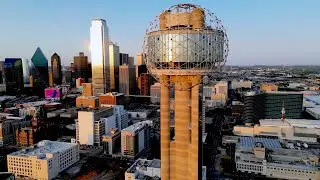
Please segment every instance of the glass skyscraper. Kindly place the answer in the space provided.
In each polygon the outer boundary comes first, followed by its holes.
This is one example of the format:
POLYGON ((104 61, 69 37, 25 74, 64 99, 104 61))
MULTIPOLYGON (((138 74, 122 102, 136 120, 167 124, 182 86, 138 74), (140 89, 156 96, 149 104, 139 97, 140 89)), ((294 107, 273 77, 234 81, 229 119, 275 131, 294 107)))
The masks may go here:
POLYGON ((119 46, 111 42, 109 44, 109 65, 108 65, 110 70, 109 71, 110 75, 109 76, 110 78, 108 79, 111 79, 106 81, 110 81, 110 88, 106 90, 109 91, 118 91, 119 89, 119 71, 120 59, 119 46))
POLYGON ((31 73, 34 79, 34 86, 36 87, 45 88, 48 84, 48 61, 41 49, 38 47, 35 52, 31 59, 31 73))
POLYGON ((29 64, 29 60, 24 58, 25 59, 22 59, 23 75, 24 82, 24 86, 26 86, 30 84, 29 79, 30 81, 30 75, 29 64))
POLYGON ((110 76, 109 59, 109 36, 108 27, 105 20, 101 19, 93 19, 91 23, 90 32, 90 49, 91 55, 92 75, 92 79, 93 91, 94 95, 96 95, 100 93, 105 93, 107 89, 110 89, 110 78, 107 78, 110 76))
POLYGON ((56 53, 54 53, 51 57, 51 70, 53 74, 53 80, 54 84, 58 85, 62 84, 62 69, 60 56, 56 53))

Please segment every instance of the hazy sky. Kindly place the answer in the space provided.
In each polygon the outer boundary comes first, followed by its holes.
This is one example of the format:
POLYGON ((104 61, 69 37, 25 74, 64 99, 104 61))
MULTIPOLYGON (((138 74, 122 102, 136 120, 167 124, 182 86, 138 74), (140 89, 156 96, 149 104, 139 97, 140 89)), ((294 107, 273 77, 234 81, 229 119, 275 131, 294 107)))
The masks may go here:
POLYGON ((97 17, 105 19, 109 26, 110 36, 113 41, 118 43, 121 52, 125 52, 133 56, 142 49, 142 44, 146 27, 161 11, 175 4, 182 3, 193 3, 198 4, 214 12, 223 23, 228 33, 230 48, 230 55, 228 59, 228 64, 240 65, 263 64, 269 65, 274 64, 315 64, 320 65, 320 0, 192 0, 103 0, 0 0, 0 59, 2 60, 6 57, 14 57, 31 58, 35 50, 39 45, 48 59, 55 51, 61 56, 64 66, 74 60, 72 56, 77 55, 80 50, 88 54, 90 20, 97 17))

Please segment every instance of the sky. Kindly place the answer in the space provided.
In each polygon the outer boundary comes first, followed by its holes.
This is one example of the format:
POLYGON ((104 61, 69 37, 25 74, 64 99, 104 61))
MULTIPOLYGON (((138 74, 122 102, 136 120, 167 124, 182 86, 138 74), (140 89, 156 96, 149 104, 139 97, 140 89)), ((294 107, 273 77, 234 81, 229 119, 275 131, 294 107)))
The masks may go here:
POLYGON ((90 21, 94 18, 102 18, 106 20, 109 27, 109 35, 112 41, 117 43, 120 47, 120 51, 135 57, 137 53, 141 51, 146 28, 151 21, 164 10, 176 4, 185 3, 197 4, 213 12, 222 22, 227 31, 230 49, 227 64, 234 65, 320 65, 320 19, 320 0, 196 0, 70 0, 0 0, 0 60, 9 57, 31 58, 36 48, 40 47, 48 59, 55 52, 60 55, 63 65, 68 65, 73 61, 73 57, 81 51, 88 55, 90 21))

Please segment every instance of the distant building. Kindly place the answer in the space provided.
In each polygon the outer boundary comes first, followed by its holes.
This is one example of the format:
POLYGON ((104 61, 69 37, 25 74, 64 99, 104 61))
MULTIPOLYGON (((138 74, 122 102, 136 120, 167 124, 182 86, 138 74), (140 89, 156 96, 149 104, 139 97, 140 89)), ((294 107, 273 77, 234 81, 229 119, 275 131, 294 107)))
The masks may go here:
POLYGON ((16 177, 21 178, 27 178, 48 180, 53 179, 62 171, 66 169, 79 160, 79 148, 78 144, 62 142, 44 140, 33 146, 28 147, 16 152, 7 155, 7 161, 8 171, 14 173, 16 177))
POLYGON ((134 57, 129 57, 128 65, 135 66, 134 57))
POLYGON ((9 90, 22 90, 24 87, 23 68, 22 63, 22 59, 18 58, 5 58, 4 66, 6 82, 6 89, 9 90))
POLYGON ((120 152, 121 146, 121 131, 120 131, 116 128, 111 128, 110 131, 106 132, 106 134, 102 136, 102 142, 103 146, 104 154, 108 154, 111 155, 117 152, 120 152))
POLYGON ((122 93, 113 92, 111 93, 104 94, 99 96, 99 102, 100 106, 105 105, 123 105, 124 103, 124 94, 122 93))
POLYGON ((119 73, 120 59, 119 46, 111 42, 109 44, 109 64, 106 64, 109 66, 110 72, 109 76, 106 76, 109 78, 110 84, 109 89, 107 86, 107 92, 118 91, 119 89, 119 73))
POLYGON ((76 106, 82 108, 94 108, 99 107, 99 98, 94 96, 80 96, 76 98, 76 106))
POLYGON ((102 145, 102 136, 106 134, 111 128, 115 128, 115 118, 113 114, 113 109, 111 108, 101 108, 99 109, 95 109, 83 110, 78 112, 78 118, 79 119, 75 120, 76 124, 76 140, 81 144, 96 146, 98 146, 102 145))
POLYGON ((124 65, 119 66, 119 92, 127 95, 131 94, 135 94, 135 87, 136 83, 135 78, 135 68, 132 66, 126 64, 124 65))
POLYGON ((127 156, 134 157, 136 156, 150 147, 150 131, 152 123, 152 121, 143 121, 134 124, 128 127, 121 130, 121 152, 122 156, 127 156))
POLYGON ((16 144, 19 146, 30 146, 37 143, 40 139, 38 135, 37 134, 37 130, 35 128, 31 127, 25 127, 16 130, 16 144))
POLYGON ((236 81, 232 81, 231 84, 231 88, 234 89, 242 88, 251 89, 252 85, 252 81, 243 81, 245 80, 238 81, 234 80, 236 81))
POLYGON ((51 57, 51 70, 53 74, 53 83, 56 85, 61 85, 62 83, 62 69, 60 56, 56 53, 54 53, 51 57))
POLYGON ((138 66, 146 64, 144 62, 144 60, 143 53, 138 53, 137 56, 137 60, 136 65, 138 66))
POLYGON ((33 76, 34 80, 34 87, 45 88, 48 84, 48 61, 41 49, 38 47, 33 55, 31 59, 31 75, 33 76))
POLYGON ((92 83, 82 83, 82 95, 85 96, 93 96, 93 90, 92 83))
POLYGON ((129 55, 125 53, 121 53, 119 54, 120 56, 120 65, 125 65, 123 64, 129 65, 129 55))
POLYGON ((319 150, 313 150, 303 149, 299 150, 293 149, 283 149, 278 139, 257 138, 249 137, 240 137, 239 141, 236 145, 235 156, 234 161, 235 159, 236 167, 237 171, 240 171, 248 173, 260 174, 269 178, 286 179, 292 179, 305 180, 305 179, 318 180, 320 177, 319 164, 319 150))
POLYGON ((291 119, 286 119, 283 121, 280 119, 263 119, 258 121, 260 123, 253 126, 234 126, 233 133, 240 136, 247 136, 256 137, 254 136, 263 137, 274 137, 285 140, 297 141, 310 142, 315 143, 320 142, 320 121, 318 120, 291 119))
POLYGON ((75 79, 82 78, 86 81, 84 82, 88 82, 89 76, 88 61, 88 57, 83 54, 85 53, 81 52, 80 52, 78 56, 74 56, 74 68, 73 66, 74 72, 74 77, 75 79))
POLYGON ((278 86, 274 84, 268 83, 264 83, 260 85, 260 90, 265 91, 278 91, 278 86))
POLYGON ((149 96, 150 92, 150 80, 151 78, 149 74, 147 73, 144 73, 140 74, 140 76, 138 80, 138 86, 140 90, 140 95, 147 96, 149 96))
POLYGON ((124 129, 124 128, 128 127, 128 112, 125 110, 123 105, 110 105, 102 104, 101 108, 102 107, 112 107, 113 109, 113 114, 115 115, 116 121, 116 125, 115 127, 120 130, 124 129))
POLYGON ((30 81, 30 73, 29 60, 24 58, 22 60, 23 74, 24 84, 25 88, 27 85, 28 87, 30 83, 29 79, 30 81))
POLYGON ((297 119, 301 118, 302 113, 303 99, 303 94, 294 92, 275 92, 255 93, 251 92, 244 96, 244 114, 243 116, 244 120, 255 122, 261 119, 277 119, 282 117, 281 110, 284 105, 285 110, 285 114, 286 118, 291 119, 297 119))
POLYGON ((91 21, 90 34, 90 50, 91 54, 92 76, 92 82, 94 94, 96 97, 98 94, 102 94, 106 93, 106 89, 110 89, 110 74, 109 61, 110 63, 109 56, 109 34, 108 27, 105 20, 101 19, 94 19, 91 21))
POLYGON ((142 73, 148 73, 148 71, 146 65, 138 65, 134 66, 136 67, 136 78, 138 82, 138 79, 142 73))
POLYGON ((77 78, 76 81, 76 88, 80 88, 78 87, 82 86, 82 83, 85 83, 85 79, 83 78, 77 78))
POLYGON ((152 85, 151 85, 150 89, 151 103, 156 104, 160 104, 160 93, 161 95, 160 90, 160 83, 156 83, 152 85))
POLYGON ((139 157, 139 159, 135 161, 135 163, 130 166, 125 173, 125 180, 130 180, 149 179, 160 179, 161 177, 161 169, 160 164, 161 164, 159 159, 148 160, 146 159, 140 159, 139 157))
POLYGON ((16 130, 20 128, 26 127, 31 125, 31 121, 24 118, 18 117, 14 117, 10 115, 2 115, 1 119, 0 120, 0 148, 1 146, 10 145, 15 145, 16 143, 16 130))

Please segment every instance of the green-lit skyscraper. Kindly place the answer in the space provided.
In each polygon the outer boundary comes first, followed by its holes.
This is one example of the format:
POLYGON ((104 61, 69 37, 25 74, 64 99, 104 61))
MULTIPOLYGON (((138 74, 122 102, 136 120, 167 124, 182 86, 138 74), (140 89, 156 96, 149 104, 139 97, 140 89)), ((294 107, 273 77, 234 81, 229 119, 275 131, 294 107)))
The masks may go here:
POLYGON ((48 84, 48 61, 47 59, 40 48, 38 47, 35 52, 31 59, 31 74, 34 78, 34 86, 37 87, 43 88, 47 86, 48 84))

